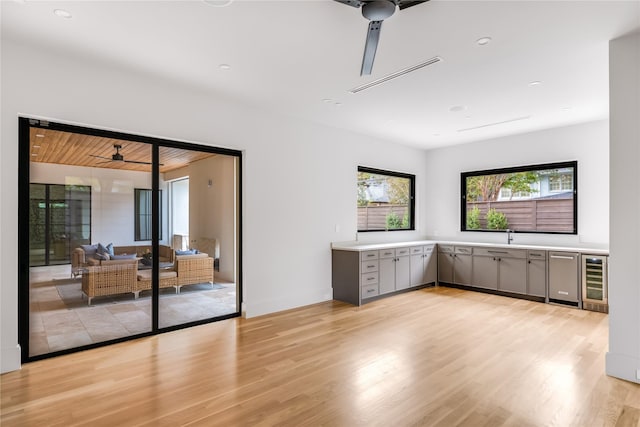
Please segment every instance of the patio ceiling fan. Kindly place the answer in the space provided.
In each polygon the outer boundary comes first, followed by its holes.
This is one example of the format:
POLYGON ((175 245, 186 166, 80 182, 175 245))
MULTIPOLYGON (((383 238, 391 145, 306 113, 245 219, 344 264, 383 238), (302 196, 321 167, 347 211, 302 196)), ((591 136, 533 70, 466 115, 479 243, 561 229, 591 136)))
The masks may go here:
POLYGON ((119 152, 122 147, 120 144, 114 144, 113 146, 116 151, 111 157, 107 157, 96 155, 89 155, 96 158, 107 160, 107 162, 100 162, 103 163, 107 163, 113 161, 117 161, 127 163, 141 164, 150 165, 152 162, 137 161, 133 160, 125 160, 123 155, 119 152))
POLYGON ((361 9, 363 16, 370 21, 368 29, 360 76, 361 75, 370 75, 372 70, 383 20, 393 15, 397 7, 401 10, 429 1, 429 0, 412 1, 406 0, 335 0, 337 2, 361 9))

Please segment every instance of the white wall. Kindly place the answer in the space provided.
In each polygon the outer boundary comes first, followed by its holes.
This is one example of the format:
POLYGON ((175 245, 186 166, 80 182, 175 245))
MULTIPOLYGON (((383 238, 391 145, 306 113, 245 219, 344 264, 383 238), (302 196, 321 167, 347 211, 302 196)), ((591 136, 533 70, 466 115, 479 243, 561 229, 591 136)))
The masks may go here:
POLYGON ((607 121, 594 122, 489 140, 429 151, 427 158, 427 186, 422 195, 430 204, 425 213, 428 236, 440 239, 507 243, 505 233, 475 232, 460 232, 460 173, 465 172, 515 166, 578 160, 578 235, 559 235, 518 233, 514 235, 514 244, 546 244, 575 247, 607 247, 609 240, 608 230, 609 216, 609 138, 607 121))
MULTIPOLYGON (((17 239, 18 113, 137 134, 148 135, 244 150, 243 166, 244 238, 244 310, 249 317, 327 300, 332 298, 330 248, 331 241, 353 240, 356 236, 356 170, 359 165, 416 173, 419 192, 426 187, 426 154, 422 151, 331 128, 279 116, 240 105, 219 95, 128 70, 118 69, 109 64, 92 62, 86 58, 71 58, 49 50, 30 47, 2 38, 1 55, 2 103, 0 155, 2 196, 0 238, 2 247, 0 287, 2 372, 19 367, 19 352, 17 332, 17 239)), ((419 215, 426 207, 424 200, 418 200, 418 232, 392 233, 394 239, 420 237, 424 232, 424 222, 419 215)))
POLYGON ((190 246, 208 252, 213 258, 215 254, 209 249, 205 249, 207 239, 216 239, 220 247, 220 270, 214 274, 219 279, 229 281, 236 281, 236 206, 236 158, 231 156, 219 155, 192 163, 186 167, 167 173, 165 177, 189 177, 189 219, 188 223, 190 246))
POLYGON ((606 370, 608 374, 631 381, 640 382, 636 372, 640 367, 640 195, 638 188, 640 181, 640 33, 613 40, 610 44, 610 85, 611 205, 610 241, 609 350, 606 359, 606 370))
MULTIPOLYGON (((92 243, 112 243, 116 246, 125 246, 149 244, 151 242, 135 242, 134 237, 134 188, 151 189, 151 174, 146 172, 72 166, 65 166, 42 163, 31 163, 31 182, 41 183, 87 185, 92 186, 92 225, 91 230, 92 243)), ((163 239, 160 243, 166 243, 167 239, 166 215, 166 191, 163 191, 163 239)), ((160 188, 166 190, 164 183, 161 179, 160 188)))

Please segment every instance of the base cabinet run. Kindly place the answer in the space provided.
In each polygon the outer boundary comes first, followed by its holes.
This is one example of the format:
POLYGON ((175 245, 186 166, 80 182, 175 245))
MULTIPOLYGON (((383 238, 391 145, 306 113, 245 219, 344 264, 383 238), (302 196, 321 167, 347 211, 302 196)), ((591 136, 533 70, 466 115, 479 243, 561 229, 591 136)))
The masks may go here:
POLYGON ((403 247, 366 251, 332 250, 332 282, 334 299, 350 303, 356 305, 360 305, 374 298, 436 282, 437 276, 437 268, 434 245, 403 247))

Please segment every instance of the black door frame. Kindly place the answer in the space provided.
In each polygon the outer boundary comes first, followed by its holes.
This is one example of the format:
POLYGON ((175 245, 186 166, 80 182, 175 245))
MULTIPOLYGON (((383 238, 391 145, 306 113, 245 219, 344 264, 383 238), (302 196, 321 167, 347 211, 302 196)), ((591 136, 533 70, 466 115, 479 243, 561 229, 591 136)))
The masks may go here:
MULTIPOLYGON (((242 195, 243 188, 242 179, 242 151, 152 137, 67 124, 26 117, 19 117, 18 142, 18 314, 18 334, 22 363, 34 361, 104 346, 139 338, 191 327, 241 316, 243 265, 243 233, 242 220, 243 216, 242 195), (152 291, 152 323, 151 331, 111 340, 29 357, 29 341, 30 329, 29 314, 30 310, 29 297, 30 290, 29 277, 29 215, 30 153, 30 129, 34 127, 136 142, 150 144, 152 149, 152 218, 159 218, 159 152, 160 146, 206 152, 236 157, 238 166, 237 173, 238 187, 237 198, 238 215, 237 222, 238 226, 237 233, 238 244, 236 257, 237 273, 236 281, 237 303, 236 312, 230 314, 162 328, 159 327, 159 257, 153 257, 152 291)), ((152 245, 153 253, 158 253, 159 245, 160 224, 158 220, 154 220, 152 226, 152 245)))

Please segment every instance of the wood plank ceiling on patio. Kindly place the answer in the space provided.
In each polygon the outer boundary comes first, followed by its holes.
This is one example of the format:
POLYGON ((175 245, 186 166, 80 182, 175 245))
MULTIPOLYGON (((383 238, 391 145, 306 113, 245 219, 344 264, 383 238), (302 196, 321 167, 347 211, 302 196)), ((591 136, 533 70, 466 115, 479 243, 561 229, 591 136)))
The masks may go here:
MULTIPOLYGON (((143 143, 61 131, 41 128, 30 128, 30 147, 31 161, 36 162, 91 167, 136 171, 151 172, 151 164, 132 163, 130 161, 151 163, 151 145, 143 143), (117 161, 110 159, 116 151, 114 145, 121 145, 120 153, 126 161, 117 161)), ((181 168, 190 164, 216 155, 212 153, 169 147, 160 147, 160 172, 162 173, 181 168)))

